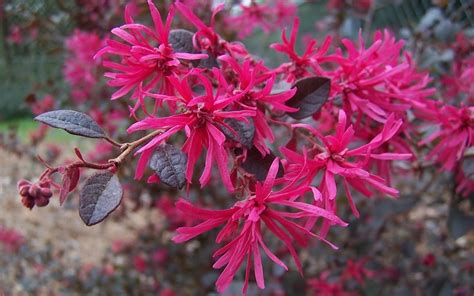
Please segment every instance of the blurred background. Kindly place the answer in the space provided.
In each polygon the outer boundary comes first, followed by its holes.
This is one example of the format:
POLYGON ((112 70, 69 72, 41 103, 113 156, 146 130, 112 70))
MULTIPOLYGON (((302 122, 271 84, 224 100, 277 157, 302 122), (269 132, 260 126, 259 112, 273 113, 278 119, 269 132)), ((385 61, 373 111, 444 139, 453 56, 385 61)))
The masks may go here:
MULTIPOLYGON (((179 261, 184 246, 169 248, 166 242, 157 241, 154 234, 165 229, 163 217, 172 216, 171 200, 163 197, 159 202, 145 192, 124 205, 114 219, 88 229, 78 217, 75 203, 71 202, 61 209, 56 203, 47 208, 30 211, 22 206, 16 192, 16 182, 20 177, 37 176, 42 168, 36 161, 36 154, 40 154, 50 161, 69 159, 73 147, 91 148, 96 145, 91 141, 77 139, 61 131, 45 129, 32 120, 35 114, 58 108, 71 108, 84 111, 92 109, 94 119, 107 125, 115 120, 107 105, 112 90, 104 86, 103 70, 93 56, 103 45, 103 41, 112 28, 123 23, 123 11, 126 3, 132 3, 136 19, 150 21, 145 0, 0 0, 0 295, 67 295, 71 294, 118 295, 204 295, 213 289, 214 274, 199 280, 189 272, 204 264, 199 258, 189 266, 179 261), (203 289, 191 290, 197 280, 203 289), (172 290, 180 284, 183 288, 176 293, 172 290), (172 262, 162 267, 167 258, 172 262)), ((329 295, 341 295, 330 279, 348 273, 353 279, 353 293, 363 295, 473 295, 474 291, 474 218, 460 207, 450 207, 451 179, 447 177, 433 186, 428 175, 414 182, 418 192, 406 192, 399 201, 381 200, 363 203, 362 221, 352 221, 349 229, 335 235, 342 251, 336 253, 326 249, 317 249, 306 254, 312 258, 314 286, 327 285, 329 295)), ((471 41, 474 33, 474 0, 309 0, 291 2, 298 7, 297 14, 301 20, 299 36, 300 44, 305 44, 305 36, 316 36, 321 43, 327 34, 355 39, 361 34, 369 40, 374 31, 387 28, 399 38, 406 40, 406 45, 421 68, 439 77, 449 73, 454 57, 453 44, 461 42, 457 37, 461 31, 471 41)), ((264 31, 257 27, 242 35, 237 31, 225 31, 225 38, 242 40, 249 50, 273 66, 286 60, 269 49, 269 44, 280 41, 281 28, 292 24, 291 19, 286 23, 264 31)), ((293 295, 307 285, 296 273, 290 273, 284 285, 285 295, 293 295)), ((208 20, 212 1, 201 1, 197 8, 208 20)), ((236 5, 240 1, 227 1, 228 15, 237 16, 242 12, 236 5)), ((114 124, 110 128, 118 134, 127 126, 127 122, 114 124)), ((170 1, 156 1, 163 9, 170 1)), ((227 293, 238 295, 239 287, 227 293)), ((100 151, 105 155, 109 152, 105 146, 100 151)))

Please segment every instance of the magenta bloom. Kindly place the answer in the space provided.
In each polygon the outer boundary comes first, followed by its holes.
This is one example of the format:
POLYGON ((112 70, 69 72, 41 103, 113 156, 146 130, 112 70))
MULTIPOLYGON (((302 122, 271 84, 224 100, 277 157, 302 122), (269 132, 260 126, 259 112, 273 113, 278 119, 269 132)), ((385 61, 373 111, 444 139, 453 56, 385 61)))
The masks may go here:
POLYGON ((308 186, 301 186, 295 187, 287 186, 278 191, 272 191, 279 165, 279 160, 277 157, 273 162, 263 184, 257 183, 255 194, 242 201, 236 202, 232 208, 225 210, 211 210, 199 208, 184 200, 177 201, 177 208, 189 215, 205 221, 195 226, 178 228, 177 233, 172 240, 178 243, 182 243, 224 224, 217 237, 216 242, 228 241, 226 245, 215 252, 214 257, 218 258, 213 267, 217 269, 224 268, 216 283, 218 292, 224 291, 230 284, 242 264, 246 261, 245 282, 243 289, 245 295, 252 265, 258 287, 265 288, 261 254, 261 249, 275 263, 287 270, 287 266, 273 253, 264 242, 263 233, 263 224, 273 234, 281 240, 292 256, 301 274, 302 267, 294 246, 294 242, 306 247, 308 237, 315 237, 327 243, 332 247, 337 248, 325 239, 294 222, 307 217, 324 218, 331 223, 344 226, 348 225, 334 214, 316 206, 297 201, 296 200, 306 192, 313 190, 308 186), (273 208, 277 206, 291 208, 292 212, 281 211, 273 208))
POLYGON ((239 110, 226 110, 228 106, 242 98, 246 94, 245 90, 231 97, 219 90, 214 95, 212 84, 203 74, 193 71, 180 81, 176 78, 169 78, 170 82, 180 96, 172 96, 153 94, 147 94, 157 99, 173 102, 182 108, 184 112, 166 117, 158 117, 150 116, 130 126, 127 132, 135 132, 141 130, 153 130, 160 129, 165 131, 153 139, 137 152, 142 154, 137 169, 136 177, 140 178, 154 148, 177 132, 185 130, 187 139, 183 147, 188 156, 186 175, 187 181, 191 183, 194 167, 204 147, 207 149, 205 167, 200 179, 201 186, 206 185, 210 179, 213 162, 216 161, 223 181, 229 192, 234 190, 227 167, 228 159, 225 145, 226 137, 219 127, 223 126, 231 130, 232 128, 223 121, 227 118, 232 118, 243 121, 250 117, 255 116, 254 108, 246 108, 239 110), (199 83, 205 88, 205 94, 195 96, 189 84, 190 78, 198 78, 199 83))
POLYGON ((286 36, 286 29, 283 30, 281 37, 283 42, 282 44, 276 43, 272 44, 271 48, 288 56, 290 62, 283 64, 276 69, 276 73, 281 73, 286 80, 291 83, 298 79, 313 75, 319 75, 324 73, 319 64, 326 61, 325 55, 329 49, 332 40, 332 36, 328 35, 321 46, 318 49, 316 40, 310 39, 303 54, 304 55, 298 55, 295 48, 298 29, 299 27, 299 19, 295 18, 289 41, 286 36))
POLYGON ((404 116, 406 110, 412 106, 419 106, 419 100, 433 93, 433 89, 425 89, 430 79, 426 74, 418 74, 408 54, 405 60, 400 60, 400 52, 404 43, 395 39, 388 31, 377 32, 374 37, 374 43, 366 49, 363 38, 359 35, 359 44, 358 48, 352 41, 343 38, 342 42, 347 49, 347 57, 343 56, 340 50, 327 59, 338 64, 339 68, 332 72, 325 73, 332 79, 332 89, 333 97, 341 96, 343 100, 343 108, 349 116, 357 112, 359 116, 366 116, 380 123, 385 123, 389 115, 393 113, 400 117, 404 116))
POLYGON ((466 149, 474 145, 474 107, 461 107, 459 108, 447 105, 437 110, 437 116, 432 119, 437 119, 437 130, 424 139, 420 144, 424 144, 436 141, 438 142, 427 156, 427 159, 432 159, 442 166, 444 170, 452 171, 456 164, 463 156, 466 149))
POLYGON ((68 58, 65 61, 63 72, 66 80, 72 88, 72 92, 73 98, 76 103, 81 103, 91 97, 91 91, 98 82, 100 73, 99 70, 100 61, 94 60, 94 56, 99 49, 104 46, 104 42, 97 34, 75 30, 73 34, 67 38, 65 44, 69 54, 68 58))
MULTIPOLYGON (((463 170, 459 169, 456 175, 456 186, 457 184, 456 191, 457 193, 465 197, 468 197, 473 191, 474 193, 474 180, 472 180, 472 176, 467 176, 465 175, 463 170)), ((465 161, 467 161, 467 158, 464 158, 465 161)))
POLYGON ((216 58, 224 54, 243 56, 248 55, 247 51, 243 45, 239 43, 234 43, 228 42, 220 37, 214 30, 215 20, 215 16, 224 8, 224 4, 218 5, 214 10, 211 17, 210 26, 208 26, 201 21, 186 5, 178 1, 175 4, 177 8, 187 21, 191 22, 197 29, 197 31, 194 36, 193 41, 195 47, 203 52, 208 53, 211 57, 216 58))
POLYGON ((235 81, 233 85, 228 83, 219 70, 214 71, 215 75, 218 76, 223 88, 231 95, 235 95, 242 92, 242 90, 247 90, 246 93, 238 103, 255 108, 257 112, 253 118, 255 127, 254 146, 265 155, 269 150, 265 142, 267 139, 271 144, 274 140, 274 135, 269 125, 264 106, 269 105, 274 109, 286 112, 293 112, 298 110, 287 106, 284 103, 291 98, 296 92, 296 88, 294 88, 274 94, 271 93, 276 79, 275 75, 269 71, 260 63, 253 65, 251 60, 246 60, 240 65, 237 60, 230 56, 224 55, 218 59, 224 63, 224 69, 229 68, 235 76, 233 76, 235 81))
POLYGON ((272 32, 279 29, 291 21, 296 15, 297 9, 297 5, 286 0, 273 0, 260 3, 253 1, 247 5, 239 4, 240 10, 239 15, 226 17, 225 21, 228 26, 237 32, 239 38, 242 39, 253 33, 256 29, 260 29, 266 33, 272 32))
MULTIPOLYGON (((160 13, 151 0, 148 0, 148 4, 154 25, 154 30, 140 24, 135 23, 127 9, 125 13, 125 18, 126 24, 120 27, 112 29, 112 33, 124 41, 122 42, 111 40, 107 40, 107 46, 100 50, 96 56, 101 56, 105 54, 116 55, 121 58, 120 64, 110 60, 105 60, 102 65, 116 72, 108 72, 104 75, 110 79, 108 85, 121 88, 112 95, 112 99, 116 99, 124 96, 128 93, 132 91, 132 98, 138 98, 141 90, 146 91, 150 91, 157 87, 159 87, 156 91, 166 94, 173 94, 174 92, 167 78, 176 76, 187 72, 187 67, 183 66, 179 59, 190 60, 194 60, 206 58, 207 54, 198 54, 180 53, 174 52, 172 47, 168 39, 170 28, 174 13, 174 6, 170 6, 168 15, 165 23, 162 22, 160 13)), ((135 108, 139 107, 141 103, 139 99, 135 108)))
POLYGON ((354 130, 352 125, 346 128, 347 120, 345 112, 340 109, 335 135, 323 136, 313 127, 303 124, 295 124, 294 127, 305 127, 318 139, 322 142, 322 146, 317 144, 302 156, 283 147, 282 151, 288 160, 288 175, 291 179, 291 172, 295 175, 301 175, 302 169, 307 175, 307 184, 311 183, 318 173, 322 174, 320 185, 324 203, 329 210, 334 210, 337 191, 335 176, 339 176, 342 179, 344 190, 354 215, 359 216, 358 210, 353 202, 351 193, 349 189, 349 185, 369 198, 373 193, 366 187, 369 186, 382 193, 392 196, 397 196, 399 191, 386 185, 384 179, 367 171, 367 163, 369 159, 384 160, 401 160, 410 158, 412 154, 390 153, 372 153, 378 148, 395 136, 402 124, 402 120, 395 120, 393 115, 389 116, 383 130, 368 143, 353 149, 348 148, 354 136, 354 130), (308 159, 308 154, 313 155, 312 159, 308 159))
POLYGON ((313 278, 308 280, 308 287, 314 294, 312 295, 325 296, 353 296, 356 295, 345 291, 343 281, 338 279, 335 281, 329 281, 330 271, 325 271, 321 273, 320 278, 313 278))
POLYGON ((250 5, 246 5, 240 4, 239 6, 241 10, 240 15, 233 17, 228 17, 226 21, 234 28, 238 28, 238 37, 242 39, 250 35, 256 28, 261 28, 266 34, 272 30, 271 10, 267 3, 257 3, 252 1, 250 5))
POLYGON ((296 17, 298 8, 296 4, 291 2, 292 1, 284 0, 276 0, 274 1, 274 5, 272 8, 273 12, 272 13, 275 17, 275 24, 278 28, 289 23, 296 17))

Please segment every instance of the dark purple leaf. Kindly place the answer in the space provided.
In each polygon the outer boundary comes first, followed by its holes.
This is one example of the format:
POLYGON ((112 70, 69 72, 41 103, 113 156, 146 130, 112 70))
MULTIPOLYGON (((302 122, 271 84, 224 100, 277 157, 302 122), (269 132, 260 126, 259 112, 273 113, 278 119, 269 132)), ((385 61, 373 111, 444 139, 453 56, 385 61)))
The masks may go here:
POLYGON ((91 226, 101 222, 112 212, 119 206, 123 195, 123 189, 117 177, 112 172, 107 171, 98 173, 88 178, 80 194, 79 207, 79 213, 81 218, 87 226, 91 226))
POLYGON ((307 77, 296 82, 294 86, 297 90, 294 96, 286 102, 287 106, 300 109, 295 112, 289 112, 286 114, 295 119, 302 119, 310 116, 319 111, 327 100, 330 92, 330 87, 331 83, 330 79, 323 77, 307 77))
POLYGON ((157 148, 150 161, 150 167, 154 170, 162 182, 167 185, 173 187, 181 189, 185 185, 186 181, 185 174, 187 162, 187 155, 177 148, 169 144, 161 145, 157 148))
POLYGON ((79 112, 71 110, 56 110, 41 114, 34 119, 36 120, 53 127, 63 129, 72 134, 86 137, 95 138, 102 138, 107 137, 102 129, 91 117, 86 114, 79 112))
POLYGON ((195 53, 197 52, 194 47, 193 44, 193 33, 187 30, 181 29, 175 29, 170 31, 169 38, 169 42, 173 48, 174 51, 177 52, 191 53, 195 53))
POLYGON ((456 204, 451 205, 448 217, 448 228, 452 236, 457 239, 463 236, 474 228, 474 216, 466 214, 459 209, 456 204))
MULTIPOLYGON (((259 150, 254 147, 247 151, 247 156, 245 161, 240 166, 249 173, 253 174, 258 181, 264 181, 268 173, 270 167, 272 163, 276 156, 271 152, 264 157, 261 154, 259 150)), ((277 177, 283 177, 283 167, 280 162, 277 177)))
POLYGON ((201 59, 199 63, 198 68, 202 68, 211 69, 215 67, 215 68, 219 68, 219 65, 217 60, 215 56, 214 56, 208 52, 203 52, 209 55, 207 59, 201 59))
POLYGON ((219 129, 225 134, 227 138, 240 143, 244 146, 250 149, 253 145, 253 141, 255 132, 255 127, 252 119, 250 118, 248 119, 248 123, 231 118, 229 118, 224 120, 224 122, 227 126, 223 125, 219 125, 219 129), (227 128, 230 127, 231 129, 227 128))
POLYGON ((462 162, 462 169, 465 176, 467 178, 471 180, 474 180, 474 157, 465 157, 462 162))

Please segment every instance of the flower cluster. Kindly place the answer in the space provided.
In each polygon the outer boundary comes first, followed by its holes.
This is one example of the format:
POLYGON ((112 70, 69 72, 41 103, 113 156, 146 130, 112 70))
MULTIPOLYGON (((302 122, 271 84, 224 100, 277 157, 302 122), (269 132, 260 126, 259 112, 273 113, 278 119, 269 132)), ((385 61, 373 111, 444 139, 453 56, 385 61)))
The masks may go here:
POLYGON ((472 105, 474 101, 474 90, 473 86, 474 78, 474 40, 461 33, 456 36, 457 42, 451 46, 455 56, 449 75, 444 75, 441 80, 444 94, 443 102, 426 102, 420 116, 428 122, 430 128, 425 130, 425 136, 418 144, 423 145, 431 145, 431 150, 426 156, 427 160, 433 161, 440 166, 441 171, 455 172, 457 185, 455 190, 463 195, 467 196, 474 191, 474 181, 469 164, 472 158, 474 142, 474 109, 472 105))
MULTIPOLYGON (((212 268, 223 270, 215 283, 219 292, 226 291, 243 266, 244 287, 242 292, 247 292, 252 270, 258 288, 265 288, 263 252, 272 262, 286 270, 287 264, 282 257, 289 254, 302 275, 304 263, 298 255, 298 248, 311 248, 313 237, 337 249, 329 240, 331 227, 348 225, 339 216, 344 205, 358 218, 357 195, 371 197, 384 195, 397 198, 399 193, 392 181, 392 172, 403 169, 409 174, 411 163, 402 161, 417 159, 419 146, 432 143, 432 151, 425 157, 440 164, 444 170, 458 169, 466 153, 473 145, 474 108, 467 106, 472 98, 457 106, 430 99, 436 90, 430 87, 431 79, 427 73, 419 70, 411 54, 404 50, 404 41, 398 41, 388 30, 376 32, 370 44, 360 34, 357 42, 327 36, 322 42, 308 37, 303 54, 297 53, 299 18, 294 18, 295 6, 285 1, 252 2, 248 5, 240 5, 241 15, 226 19, 241 28, 240 38, 259 26, 265 31, 294 20, 289 37, 286 29, 282 30, 281 42, 270 45, 274 51, 287 57, 288 61, 272 68, 251 54, 242 43, 227 40, 216 31, 218 15, 227 8, 222 4, 213 9, 209 22, 201 20, 195 13, 193 1, 177 1, 169 6, 165 21, 153 0, 147 0, 152 26, 134 20, 132 5, 125 8, 125 25, 114 28, 91 64, 91 49, 103 43, 95 34, 77 32, 68 43, 68 48, 79 58, 66 64, 66 74, 71 84, 88 90, 96 83, 94 70, 99 59, 105 68, 109 86, 117 88, 110 98, 118 105, 128 98, 127 114, 113 109, 104 116, 102 109, 93 109, 92 116, 97 122, 84 115, 73 114, 74 127, 56 123, 47 116, 39 116, 46 123, 83 136, 105 139, 122 152, 104 164, 90 163, 76 150, 79 161, 61 168, 49 167, 44 176, 60 173, 72 186, 61 194, 61 203, 78 182, 80 167, 108 171, 88 179, 88 184, 99 181, 104 189, 99 198, 107 194, 116 201, 122 191, 115 175, 129 155, 136 156, 135 179, 148 178, 148 183, 160 183, 178 189, 186 188, 186 196, 175 203, 166 195, 156 204, 170 221, 169 230, 175 231, 173 242, 183 243, 219 228, 215 242, 222 245, 213 255, 216 260, 212 268), (98 125, 105 126, 108 132, 116 130, 110 121, 127 116, 133 121, 126 129, 134 140, 123 145, 107 136, 98 125), (212 191, 212 209, 206 209, 207 188, 221 183, 223 187, 212 191), (420 120, 439 128, 419 143, 425 127, 420 120), (194 32, 171 26, 179 15, 181 22, 194 27, 194 32), (78 124, 87 131, 75 129, 78 124), (348 202, 339 202, 343 195, 348 202), (272 249, 281 242, 281 249, 272 249)), ((19 190, 27 207, 46 205, 44 186, 22 181, 19 190)), ((472 94, 472 58, 468 57, 456 69, 465 80, 453 92, 472 94)), ((88 226, 104 219, 117 205, 99 213, 79 212, 88 226)), ((353 277, 359 282, 370 274, 360 265, 351 263, 344 277, 353 277)), ((474 187, 467 178, 459 175, 462 192, 468 192, 474 187)), ((138 270, 145 271, 146 263, 142 257, 136 257, 135 265, 138 270)), ((323 277, 313 285, 318 288, 327 284, 323 277)), ((356 1, 367 10, 372 1, 356 1)), ((330 285, 326 289, 339 293, 339 287, 330 285)), ((80 202, 88 202, 91 189, 80 202)), ((109 146, 104 153, 114 149, 109 146)))
POLYGON ((85 32, 77 30, 75 30, 73 34, 65 40, 65 45, 69 54, 65 62, 63 71, 65 79, 69 84, 71 88, 71 96, 75 103, 80 104, 91 98, 92 91, 98 83, 101 73, 98 66, 101 64, 93 60, 93 57, 98 50, 104 46, 103 41, 96 33, 85 32))
POLYGON ((239 15, 226 17, 226 22, 234 27, 239 28, 238 33, 238 38, 244 38, 248 36, 257 28, 262 29, 266 34, 280 28, 290 22, 296 16, 297 6, 291 1, 282 1, 284 0, 258 2, 253 0, 248 5, 240 4, 239 6, 240 10, 239 15))
POLYGON ((251 261, 253 261, 253 268, 258 288, 265 288, 261 254, 261 248, 272 261, 286 270, 288 270, 287 266, 268 248, 264 241, 263 230, 264 225, 274 235, 281 240, 292 256, 299 271, 303 273, 301 263, 293 246, 295 240, 299 245, 306 246, 309 237, 315 237, 324 241, 334 248, 338 249, 323 238, 297 223, 298 220, 323 218, 330 223, 344 226, 348 225, 334 214, 319 207, 299 201, 297 201, 306 191, 312 191, 316 200, 320 195, 317 189, 310 186, 294 186, 288 185, 277 191, 272 191, 279 168, 279 159, 275 158, 269 169, 265 182, 256 184, 255 193, 249 196, 244 200, 236 202, 232 208, 225 210, 209 210, 196 207, 184 200, 179 200, 176 206, 188 215, 196 217, 205 221, 195 226, 178 228, 177 233, 173 240, 179 243, 187 241, 220 225, 225 225, 218 234, 216 240, 217 244, 227 241, 226 245, 216 251, 213 256, 218 258, 213 268, 225 268, 216 282, 217 290, 222 292, 229 286, 242 263, 246 260, 245 284, 242 292, 246 294, 250 271, 252 267, 251 261), (287 210, 276 210, 279 205, 287 210), (295 210, 288 213, 289 208, 295 210))

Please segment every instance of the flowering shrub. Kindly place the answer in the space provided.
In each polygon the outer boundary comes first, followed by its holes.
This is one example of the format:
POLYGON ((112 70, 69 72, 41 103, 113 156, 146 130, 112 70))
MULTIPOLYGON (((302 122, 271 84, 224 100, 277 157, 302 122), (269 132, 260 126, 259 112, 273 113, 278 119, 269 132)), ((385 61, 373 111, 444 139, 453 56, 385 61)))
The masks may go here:
MULTIPOLYGON (((36 182, 21 180, 17 185, 23 204, 29 208, 47 206, 55 191, 62 206, 70 193, 80 186, 79 215, 86 225, 91 226, 101 222, 119 206, 126 190, 119 181, 136 158, 134 179, 165 185, 181 192, 182 198, 164 197, 156 203, 169 219, 174 243, 185 243, 203 235, 216 234, 215 243, 222 246, 213 252, 213 268, 222 270, 215 283, 218 292, 224 292, 236 277, 244 277, 242 292, 246 294, 251 276, 261 290, 265 288, 264 255, 283 270, 291 269, 282 257, 289 254, 299 273, 304 274, 304 267, 298 255, 299 249, 311 249, 318 240, 337 250, 337 240, 329 241, 330 231, 338 226, 347 226, 346 217, 340 217, 341 208, 349 208, 358 219, 361 215, 353 195, 359 193, 368 198, 379 196, 397 197, 399 193, 392 179, 399 173, 408 174, 416 172, 420 163, 432 161, 442 170, 456 172, 458 191, 467 195, 474 191, 472 157, 474 129, 474 110, 472 106, 472 56, 465 57, 462 45, 457 50, 462 57, 453 70, 459 77, 458 83, 445 91, 458 99, 435 100, 430 76, 418 68, 410 52, 388 30, 376 32, 371 41, 360 35, 357 42, 327 36, 321 44, 309 37, 302 55, 296 51, 299 18, 294 18, 290 36, 283 28, 280 43, 271 44, 271 48, 289 60, 273 68, 251 54, 243 44, 223 37, 229 35, 216 31, 219 15, 228 13, 222 5, 215 7, 209 19, 202 19, 195 14, 193 5, 179 1, 166 6, 167 14, 147 0, 152 26, 140 22, 135 16, 136 6, 127 6, 124 14, 125 24, 111 30, 111 35, 102 41, 98 35, 77 31, 66 43, 73 58, 66 60, 65 75, 72 88, 73 100, 78 104, 103 94, 100 90, 94 93, 101 71, 99 63, 106 69, 107 85, 114 89, 108 108, 91 99, 89 114, 71 110, 56 110, 39 114, 35 120, 78 136, 101 139, 109 146, 99 146, 88 156, 75 148, 76 160, 56 167, 42 161, 46 168, 36 182), (171 27, 178 14, 185 26, 194 26, 195 32, 171 27), (117 138, 118 122, 127 122, 128 137, 117 138), (89 170, 99 170, 81 183, 81 176, 89 170), (106 161, 96 154, 114 154, 106 161), (348 202, 339 201, 344 194, 348 202)), ((270 21, 282 25, 294 17, 294 6, 283 1, 258 3, 253 0, 249 6, 241 5, 242 15, 228 17, 226 24, 251 21, 250 30, 257 25, 268 31, 270 21)), ((373 275, 360 263, 350 261, 341 279, 353 278, 360 283, 373 275)), ((310 282, 309 288, 343 295, 342 283, 332 284, 323 276, 310 282)), ((145 272, 147 261, 137 255, 132 262, 139 272, 145 272)), ((368 9, 372 1, 359 1, 361 11, 368 9)), ((244 37, 250 31, 242 30, 238 37, 244 37)), ((167 254, 156 254, 158 262, 167 254)), ((331 6, 338 7, 338 1, 331 1, 331 6)))

